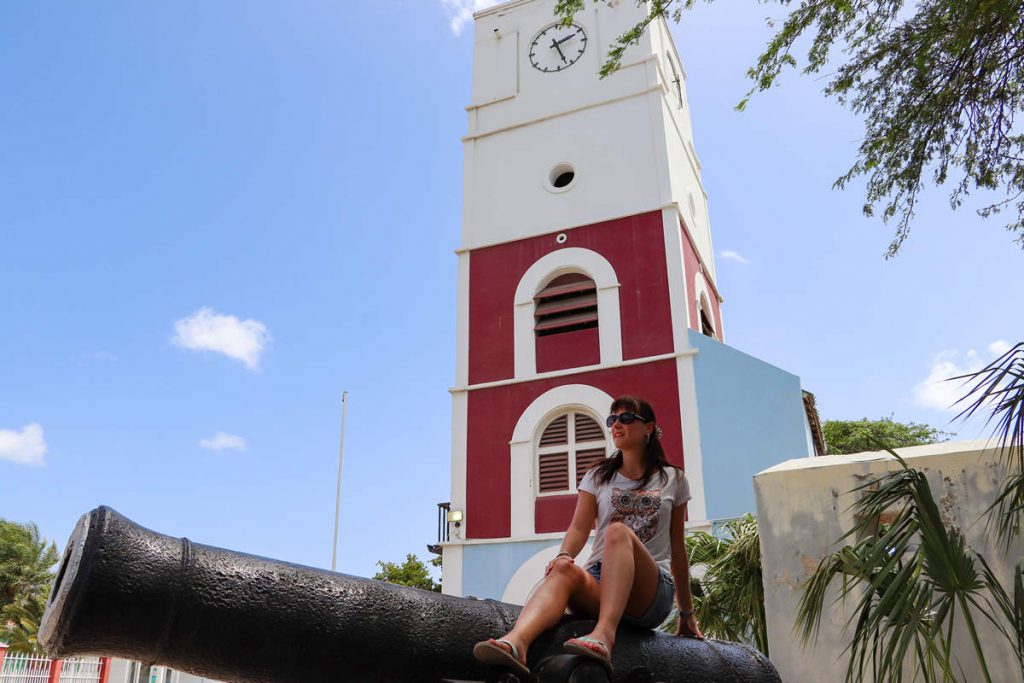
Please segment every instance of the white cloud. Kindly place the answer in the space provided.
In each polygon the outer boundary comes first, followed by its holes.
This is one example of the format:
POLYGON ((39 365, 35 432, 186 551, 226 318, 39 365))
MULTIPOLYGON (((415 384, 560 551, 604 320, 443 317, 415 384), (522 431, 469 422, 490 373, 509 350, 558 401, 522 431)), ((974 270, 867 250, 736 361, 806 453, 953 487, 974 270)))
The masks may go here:
POLYGON ((738 252, 731 250, 721 250, 719 256, 724 259, 737 262, 743 264, 748 264, 749 260, 738 252))
POLYGON ((228 449, 242 451, 246 451, 246 443, 243 437, 222 432, 218 432, 214 436, 200 440, 199 445, 203 448, 216 451, 224 450, 228 449))
POLYGON ((973 348, 964 353, 954 350, 946 350, 935 355, 928 376, 914 387, 914 396, 919 405, 946 411, 957 412, 964 406, 953 406, 966 393, 965 380, 946 381, 952 378, 979 371, 989 362, 1010 348, 1007 342, 999 340, 988 346, 989 358, 984 358, 973 348))
POLYGON ((38 466, 44 464, 43 457, 47 451, 42 428, 38 423, 31 423, 22 427, 20 431, 0 429, 0 460, 8 460, 17 464, 34 465, 38 466))
POLYGON ((454 35, 459 36, 466 25, 472 21, 473 13, 494 5, 503 0, 441 0, 442 6, 446 8, 450 16, 450 27, 454 35))
POLYGON ((995 357, 1000 356, 1010 350, 1011 346, 1009 343, 1004 340, 998 340, 989 345, 989 352, 995 357))
POLYGON ((209 308, 203 308, 189 316, 174 323, 175 335, 171 342, 185 349, 201 351, 205 350, 219 352, 242 362, 251 370, 258 369, 261 355, 271 340, 265 324, 255 320, 240 320, 235 316, 219 314, 209 308))

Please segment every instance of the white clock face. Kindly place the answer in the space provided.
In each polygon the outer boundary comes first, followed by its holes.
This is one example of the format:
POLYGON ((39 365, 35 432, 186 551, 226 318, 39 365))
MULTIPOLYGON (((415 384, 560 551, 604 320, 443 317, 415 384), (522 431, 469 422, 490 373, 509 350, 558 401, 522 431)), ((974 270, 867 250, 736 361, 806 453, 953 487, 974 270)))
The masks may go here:
POLYGON ((560 22, 544 28, 536 37, 530 45, 529 57, 532 65, 539 70, 545 72, 558 72, 574 64, 583 55, 587 42, 587 37, 582 27, 575 24, 564 26, 560 22))

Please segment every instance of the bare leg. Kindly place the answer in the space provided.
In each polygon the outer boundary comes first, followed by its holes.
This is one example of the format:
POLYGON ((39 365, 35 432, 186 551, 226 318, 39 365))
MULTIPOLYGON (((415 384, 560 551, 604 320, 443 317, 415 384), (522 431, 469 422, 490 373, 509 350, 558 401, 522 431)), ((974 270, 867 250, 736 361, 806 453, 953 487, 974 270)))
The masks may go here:
POLYGON ((606 644, 610 650, 614 646, 616 630, 624 612, 637 617, 642 616, 650 606, 656 594, 659 568, 638 537, 625 524, 613 523, 606 529, 604 538, 605 542, 602 562, 600 588, 600 608, 598 622, 590 636, 606 644))
POLYGON ((592 615, 596 614, 599 601, 600 587, 591 575, 578 566, 563 562, 556 565, 529 599, 511 631, 500 638, 516 645, 521 661, 525 662, 526 652, 532 642, 542 633, 557 623, 571 599, 575 609, 582 607, 592 615))

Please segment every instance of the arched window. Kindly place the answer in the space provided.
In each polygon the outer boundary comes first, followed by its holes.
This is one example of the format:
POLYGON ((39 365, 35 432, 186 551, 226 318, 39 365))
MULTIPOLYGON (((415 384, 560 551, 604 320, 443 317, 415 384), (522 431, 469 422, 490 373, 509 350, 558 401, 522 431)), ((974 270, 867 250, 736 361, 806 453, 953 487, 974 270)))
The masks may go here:
POLYGON ((607 449, 605 431, 597 420, 586 414, 574 411, 560 415, 551 421, 542 432, 537 449, 538 494, 574 493, 587 470, 607 458, 607 449))
POLYGON ((713 318, 713 313, 703 292, 699 299, 699 321, 701 334, 713 338, 717 338, 714 327, 713 318))
POLYGON ((719 320, 716 310, 711 303, 714 299, 703 273, 703 267, 694 276, 693 284, 695 295, 692 310, 691 327, 702 334, 722 342, 721 330, 717 329, 719 320))
MULTIPOLYGON (((514 372, 517 379, 557 370, 601 364, 614 364, 622 361, 622 339, 619 303, 619 283, 614 270, 606 258, 594 251, 578 247, 563 247, 548 253, 532 264, 521 277, 514 296, 513 334, 515 342, 514 357, 514 372), (541 311, 541 320, 536 316, 538 304, 555 303, 553 287, 568 283, 558 278, 569 274, 579 280, 573 287, 587 285, 597 302, 587 314, 591 321, 574 321, 589 326, 582 329, 568 329, 563 314, 549 309, 541 311)), ((568 293, 563 291, 561 295, 576 294, 582 296, 585 292, 568 293)), ((584 303, 577 300, 573 305, 584 303)))
POLYGON ((534 327, 535 333, 538 337, 598 327, 598 314, 597 291, 595 282, 585 275, 578 273, 569 273, 555 278, 535 296, 534 327))

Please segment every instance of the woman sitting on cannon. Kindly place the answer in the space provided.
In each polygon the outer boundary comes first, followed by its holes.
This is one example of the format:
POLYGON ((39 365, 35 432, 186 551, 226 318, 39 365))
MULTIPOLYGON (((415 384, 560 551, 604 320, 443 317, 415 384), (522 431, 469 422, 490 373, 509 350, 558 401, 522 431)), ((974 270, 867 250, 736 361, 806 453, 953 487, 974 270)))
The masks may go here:
POLYGON ((676 635, 703 638, 693 613, 688 561, 684 540, 684 523, 690 491, 683 471, 667 462, 652 407, 643 399, 627 396, 614 400, 606 422, 617 450, 611 457, 587 472, 580 483, 574 516, 556 557, 547 565, 543 581, 531 595, 510 633, 475 644, 473 654, 478 661, 527 673, 526 654, 531 643, 546 630, 556 625, 568 606, 576 614, 598 619, 591 634, 565 641, 564 651, 593 658, 609 666, 619 622, 654 629, 670 614, 674 598, 680 613, 676 635), (581 568, 574 560, 585 545, 596 521, 596 536, 590 556, 581 568))

